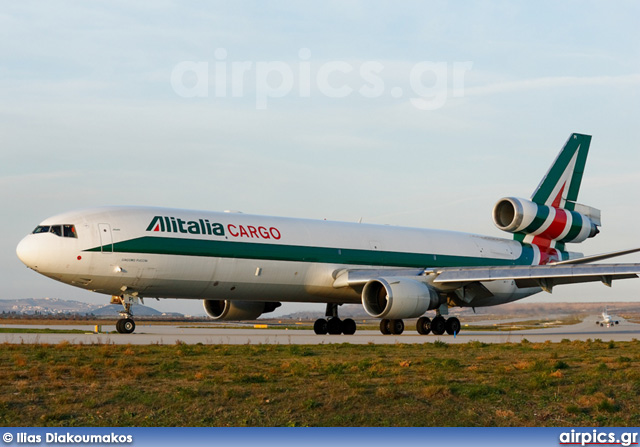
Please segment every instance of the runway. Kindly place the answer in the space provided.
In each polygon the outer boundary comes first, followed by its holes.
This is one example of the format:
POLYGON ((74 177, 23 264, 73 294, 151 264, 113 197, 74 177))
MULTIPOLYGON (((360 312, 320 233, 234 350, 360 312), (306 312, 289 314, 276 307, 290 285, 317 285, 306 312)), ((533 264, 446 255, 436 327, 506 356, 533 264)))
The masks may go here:
POLYGON ((48 328, 58 330, 86 330, 84 334, 49 333, 45 334, 27 333, 0 333, 0 343, 21 344, 56 344, 64 342, 75 344, 121 344, 144 345, 156 344, 167 345, 179 343, 196 344, 226 344, 230 345, 255 344, 309 345, 342 343, 359 344, 411 344, 432 343, 439 340, 448 343, 467 343, 475 341, 486 343, 518 343, 525 339, 532 342, 559 342, 564 339, 575 340, 600 339, 604 341, 629 341, 640 338, 640 325, 622 320, 620 325, 609 328, 594 325, 599 316, 592 316, 577 324, 550 328, 507 331, 474 331, 472 326, 466 327, 456 336, 419 335, 408 323, 403 335, 384 335, 372 330, 358 330, 355 335, 315 335, 312 330, 278 329, 269 328, 257 329, 250 326, 246 328, 226 328, 212 324, 210 328, 201 324, 190 326, 186 324, 166 325, 158 325, 139 322, 133 334, 115 334, 115 326, 106 325, 102 326, 102 333, 94 333, 94 326, 84 325, 0 325, 0 328, 48 328))

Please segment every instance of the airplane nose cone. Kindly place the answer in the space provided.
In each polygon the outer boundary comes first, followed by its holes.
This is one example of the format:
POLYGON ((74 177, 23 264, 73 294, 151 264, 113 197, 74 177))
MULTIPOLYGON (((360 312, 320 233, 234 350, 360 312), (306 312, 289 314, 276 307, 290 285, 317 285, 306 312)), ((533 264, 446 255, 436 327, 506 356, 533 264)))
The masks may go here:
POLYGON ((33 269, 37 268, 37 260, 39 251, 37 246, 35 242, 31 236, 27 236, 17 245, 16 251, 18 258, 28 267, 33 269))

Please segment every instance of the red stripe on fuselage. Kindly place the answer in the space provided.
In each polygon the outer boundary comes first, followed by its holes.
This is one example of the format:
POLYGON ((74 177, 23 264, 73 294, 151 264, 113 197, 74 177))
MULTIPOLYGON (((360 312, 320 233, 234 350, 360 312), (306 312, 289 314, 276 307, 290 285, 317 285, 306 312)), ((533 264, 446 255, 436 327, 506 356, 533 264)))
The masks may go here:
POLYGON ((560 237, 560 236, 565 230, 568 218, 566 210, 555 208, 555 215, 554 219, 547 229, 533 238, 532 243, 540 248, 541 256, 541 260, 540 264, 546 264, 551 261, 558 260, 558 254, 556 250, 551 247, 552 241, 560 237))
POLYGON ((546 239, 553 240, 557 239, 561 235, 565 229, 567 222, 567 213, 564 209, 555 208, 555 217, 550 226, 542 233, 538 236, 546 239))
POLYGON ((551 240, 539 236, 535 236, 530 244, 535 245, 540 249, 541 254, 549 250, 551 245, 551 240))
POLYGON ((561 205, 561 201, 563 192, 566 185, 566 181, 562 186, 557 196, 551 205, 552 207, 559 208, 561 205))
POLYGON ((544 251, 544 253, 541 249, 540 260, 540 265, 545 265, 551 262, 556 262, 561 260, 561 256, 558 250, 551 248, 549 248, 544 251))

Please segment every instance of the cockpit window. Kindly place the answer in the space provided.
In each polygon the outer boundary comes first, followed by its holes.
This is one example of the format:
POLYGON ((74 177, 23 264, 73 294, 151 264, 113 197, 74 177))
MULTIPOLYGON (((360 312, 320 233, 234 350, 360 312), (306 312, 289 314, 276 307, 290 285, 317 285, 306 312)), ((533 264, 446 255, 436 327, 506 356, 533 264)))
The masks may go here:
POLYGON ((63 235, 64 237, 68 237, 77 238, 76 230, 74 225, 63 225, 63 235))
POLYGON ((47 233, 52 233, 60 237, 77 238, 77 233, 74 225, 66 224, 68 225, 45 225, 37 226, 34 230, 32 234, 47 233))

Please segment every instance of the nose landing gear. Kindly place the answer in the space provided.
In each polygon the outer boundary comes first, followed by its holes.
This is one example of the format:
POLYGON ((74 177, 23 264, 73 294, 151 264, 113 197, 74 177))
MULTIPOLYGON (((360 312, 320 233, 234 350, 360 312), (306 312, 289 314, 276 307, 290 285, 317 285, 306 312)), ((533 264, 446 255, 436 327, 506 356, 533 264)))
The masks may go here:
POLYGON ((133 319, 129 318, 122 318, 124 319, 119 319, 116 324, 116 329, 118 333, 127 334, 133 333, 135 329, 135 323, 133 319))
POLYGON ((116 329, 118 333, 125 334, 129 334, 135 332, 135 324, 131 310, 132 305, 138 303, 138 296, 125 294, 120 296, 112 296, 111 303, 114 304, 123 304, 124 310, 119 312, 121 318, 116 323, 116 329))

